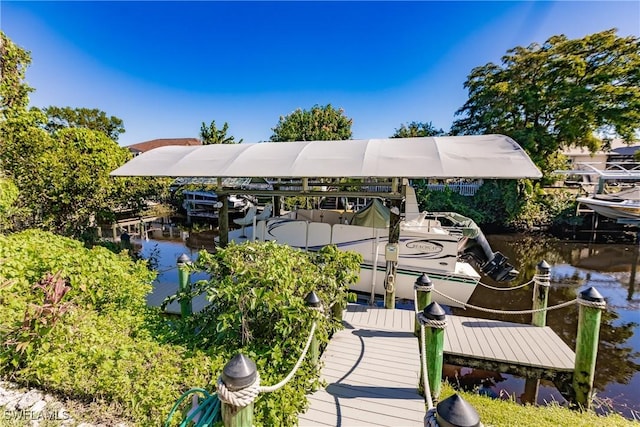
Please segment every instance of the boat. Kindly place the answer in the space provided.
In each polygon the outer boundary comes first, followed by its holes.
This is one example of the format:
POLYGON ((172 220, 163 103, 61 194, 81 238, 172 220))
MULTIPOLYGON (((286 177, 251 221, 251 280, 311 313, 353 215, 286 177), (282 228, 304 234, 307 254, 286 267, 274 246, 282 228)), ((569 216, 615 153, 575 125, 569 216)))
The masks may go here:
MULTIPOLYGON (((492 251, 479 227, 470 219, 456 213, 446 212, 431 213, 427 212, 418 213, 417 202, 412 186, 406 186, 405 211, 410 213, 400 224, 400 235, 397 251, 397 273, 395 281, 396 297, 400 299, 414 300, 414 282, 423 273, 427 273, 438 293, 433 293, 433 300, 445 305, 459 307, 467 303, 481 278, 474 265, 487 275, 497 281, 511 281, 519 274, 501 253, 492 251)), ((380 198, 372 198, 364 208, 356 212, 320 209, 298 209, 277 217, 255 222, 255 233, 247 227, 246 235, 258 241, 275 241, 305 250, 314 251, 332 243, 341 250, 359 252, 363 257, 359 282, 352 286, 351 290, 359 294, 368 296, 370 300, 385 293, 386 260, 390 257, 389 237, 390 210, 385 206, 380 198)), ((239 243, 247 239, 233 232, 229 238, 239 243)))
POLYGON ((614 219, 619 222, 636 222, 640 221, 640 187, 635 186, 615 193, 604 194, 598 194, 588 197, 577 197, 577 201, 600 215, 614 219))
MULTIPOLYGON (((273 197, 274 212, 281 214, 280 197, 382 197, 390 202, 395 213, 392 218, 395 228, 401 201, 405 198, 404 222, 400 224, 400 242, 395 243, 395 233, 390 234, 388 224, 359 225, 351 221, 356 214, 346 211, 298 210, 259 222, 243 231, 259 240, 274 240, 297 247, 310 249, 333 243, 344 249, 358 250, 364 258, 360 280, 353 290, 374 294, 385 294, 386 265, 392 272, 397 255, 399 279, 394 284, 396 297, 413 300, 413 284, 420 274, 427 273, 435 285, 434 300, 447 305, 461 305, 467 302, 481 277, 471 264, 475 258, 481 259, 479 269, 499 279, 508 280, 515 273, 504 257, 491 251, 484 239, 451 230, 418 212, 416 202, 408 203, 409 196, 415 199, 413 192, 405 194, 398 188, 406 179, 505 179, 540 178, 542 174, 522 148, 508 136, 491 134, 438 137, 394 138, 330 141, 302 141, 243 144, 216 144, 197 147, 160 147, 136 157, 112 172, 111 176, 157 176, 217 179, 217 194, 251 194, 257 197, 273 197), (230 178, 238 179, 243 177, 274 179, 273 190, 256 191, 228 188, 220 181, 230 178), (329 184, 338 188, 330 193, 321 188, 329 184), (389 188, 370 190, 372 186, 389 188)), ((226 218, 221 218, 219 243, 223 246, 243 234, 241 230, 230 231, 226 218)), ((368 208, 380 213, 381 203, 373 203, 368 208)))

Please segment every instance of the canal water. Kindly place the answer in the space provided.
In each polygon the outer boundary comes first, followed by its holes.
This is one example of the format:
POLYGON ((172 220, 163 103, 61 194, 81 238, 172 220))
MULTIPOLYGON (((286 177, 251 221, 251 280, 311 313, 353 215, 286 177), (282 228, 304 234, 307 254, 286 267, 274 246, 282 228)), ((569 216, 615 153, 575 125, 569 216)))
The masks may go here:
MULTIPOLYGON (((605 297, 607 304, 600 332, 600 343, 594 384, 596 389, 596 410, 601 413, 615 411, 630 419, 640 419, 640 282, 640 268, 638 268, 639 248, 633 245, 599 244, 587 244, 563 241, 543 236, 514 234, 486 236, 494 250, 500 250, 520 272, 512 287, 530 280, 535 273, 537 264, 543 259, 551 265, 551 286, 549 294, 549 307, 575 299, 580 291, 593 286, 605 297)), ((160 273, 155 287, 168 295, 177 285, 176 258, 184 253, 195 259, 200 248, 212 249, 213 234, 195 235, 190 237, 185 233, 176 238, 163 238, 161 234, 152 235, 148 241, 140 241, 143 257, 155 257, 160 273)), ((445 374, 451 383, 500 398, 519 401, 524 389, 525 380, 509 375, 455 366, 445 366, 445 374)), ((509 310, 528 310, 532 304, 531 286, 508 292, 501 292, 478 286, 468 304, 492 309, 509 310)), ((578 308, 576 304, 569 307, 547 312, 547 323, 571 348, 575 348, 578 308)), ((530 316, 495 315, 472 309, 453 309, 452 314, 524 323, 530 323, 530 316)), ((540 405, 554 401, 564 404, 565 400, 552 384, 542 380, 537 401, 540 405)), ((483 277, 483 283, 493 286, 503 286, 483 277)))

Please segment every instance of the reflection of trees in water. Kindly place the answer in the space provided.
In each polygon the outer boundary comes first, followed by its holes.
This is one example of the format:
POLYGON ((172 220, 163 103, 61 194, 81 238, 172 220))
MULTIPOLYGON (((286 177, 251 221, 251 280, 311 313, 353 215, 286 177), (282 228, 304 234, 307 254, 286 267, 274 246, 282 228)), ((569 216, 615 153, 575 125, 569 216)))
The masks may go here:
MULTIPOLYGON (((576 265, 585 256, 593 255, 607 248, 592 248, 584 244, 565 242, 556 239, 539 236, 516 235, 518 236, 488 236, 492 249, 502 252, 520 272, 518 278, 511 283, 515 286, 530 280, 536 272, 536 266, 543 258, 551 265, 563 264, 576 265)), ((640 352, 626 344, 633 335, 637 324, 633 322, 620 322, 620 316, 614 307, 609 306, 602 317, 599 346, 594 385, 596 389, 603 390, 608 383, 628 384, 634 374, 640 370, 640 365, 634 361, 640 356, 640 352)), ((470 304, 493 309, 514 310, 526 310, 532 307, 531 295, 533 284, 524 288, 507 292, 496 291, 478 286, 470 300, 470 304)), ((547 312, 547 325, 553 329, 570 348, 575 349, 578 315, 578 304, 547 312)), ((587 272, 572 272, 565 277, 554 274, 553 281, 549 294, 549 307, 577 298, 578 289, 591 277, 587 272)), ((453 308, 452 314, 522 323, 530 323, 531 315, 497 315, 470 309, 464 310, 453 308)), ((617 252, 612 251, 611 256, 618 267, 627 261, 630 266, 638 251, 621 250, 617 252), (624 260, 619 259, 621 255, 627 255, 624 260)), ((505 287, 505 283, 499 284, 483 276, 482 281, 492 286, 505 287)))

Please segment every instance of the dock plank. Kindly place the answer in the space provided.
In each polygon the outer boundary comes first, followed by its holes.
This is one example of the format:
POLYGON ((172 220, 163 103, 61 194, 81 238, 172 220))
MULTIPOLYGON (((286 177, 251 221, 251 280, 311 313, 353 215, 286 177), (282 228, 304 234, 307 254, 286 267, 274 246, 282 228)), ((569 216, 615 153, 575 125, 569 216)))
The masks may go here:
MULTIPOLYGON (((321 377, 328 385, 326 389, 319 390, 309 396, 310 408, 304 413, 299 415, 300 426, 358 426, 362 425, 381 426, 424 426, 425 404, 423 398, 417 393, 420 371, 419 347, 418 341, 413 334, 415 314, 412 310, 389 310, 379 307, 349 305, 343 314, 345 329, 334 334, 323 355, 321 377)), ((444 353, 459 356, 525 366, 547 368, 558 370, 573 370, 574 352, 549 328, 492 320, 448 315, 445 336, 444 353)))

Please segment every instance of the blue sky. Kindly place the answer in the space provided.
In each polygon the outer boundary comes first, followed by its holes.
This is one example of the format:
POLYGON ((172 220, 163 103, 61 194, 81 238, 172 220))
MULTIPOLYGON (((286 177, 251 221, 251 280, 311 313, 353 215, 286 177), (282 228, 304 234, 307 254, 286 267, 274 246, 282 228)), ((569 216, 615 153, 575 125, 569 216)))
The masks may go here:
POLYGON ((27 73, 27 82, 37 90, 31 96, 31 105, 42 107, 49 105, 98 108, 123 119, 126 130, 118 142, 127 145, 156 138, 197 137, 202 122, 230 123, 230 134, 249 142, 268 140, 280 116, 298 109, 331 103, 353 119, 354 139, 388 137, 403 123, 414 121, 432 122, 436 127, 448 130, 468 95, 462 85, 473 67, 499 61, 509 48, 543 42, 555 33, 574 38, 616 27, 620 36, 640 36, 640 1, 609 1, 439 2, 292 2, 172 2, 156 1, 38 2, 1 0, 0 7, 0 27, 15 43, 32 52, 32 64, 27 73))

